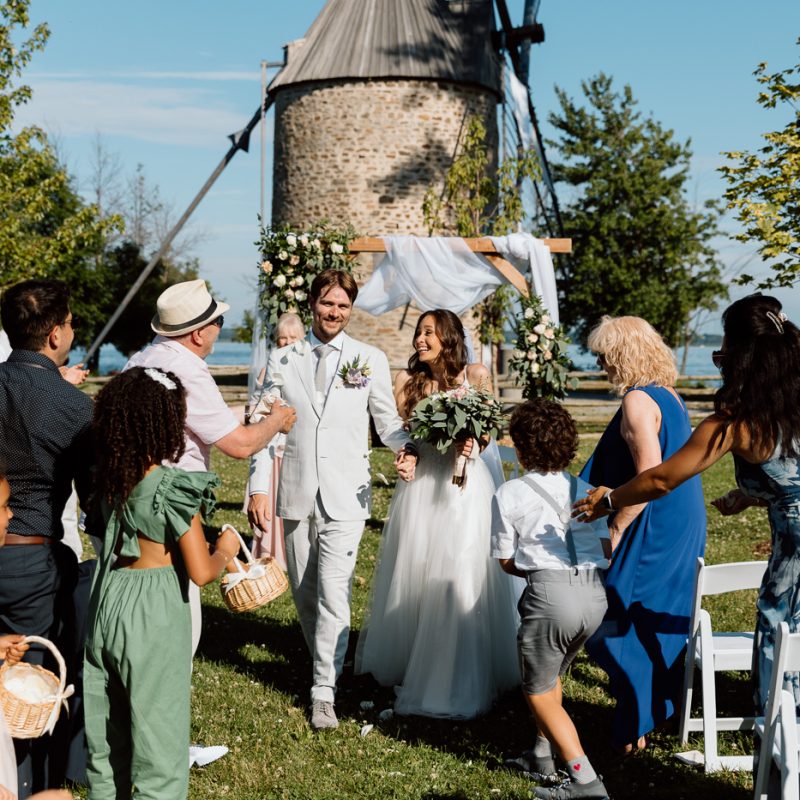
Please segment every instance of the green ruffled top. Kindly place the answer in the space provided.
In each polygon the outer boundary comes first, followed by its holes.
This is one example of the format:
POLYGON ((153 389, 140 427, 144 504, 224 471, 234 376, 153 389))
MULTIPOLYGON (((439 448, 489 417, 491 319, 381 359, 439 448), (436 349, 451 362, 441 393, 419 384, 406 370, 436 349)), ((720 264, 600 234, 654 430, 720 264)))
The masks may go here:
MULTIPOLYGON (((190 529, 193 516, 199 512, 206 519, 213 513, 216 501, 212 490, 220 486, 220 480, 216 474, 208 472, 188 472, 179 468, 159 466, 144 477, 134 489, 120 512, 116 512, 104 501, 101 505, 102 518, 105 525, 103 547, 93 585, 89 611, 91 627, 104 593, 105 578, 113 568, 113 555, 116 551, 120 556, 138 558, 141 554, 138 533, 155 542, 166 544, 176 543, 190 529)), ((182 591, 186 595, 189 580, 181 559, 175 565, 181 581, 182 591)))
POLYGON ((144 477, 134 489, 120 512, 116 513, 104 502, 102 508, 103 519, 105 524, 103 562, 107 560, 106 555, 116 551, 120 556, 137 558, 141 555, 137 533, 153 541, 165 544, 176 543, 190 529, 192 518, 199 511, 205 519, 213 513, 216 501, 212 490, 221 484, 217 474, 206 472, 188 472, 179 468, 159 466, 144 477), (117 542, 121 536, 121 545, 117 550, 117 542))

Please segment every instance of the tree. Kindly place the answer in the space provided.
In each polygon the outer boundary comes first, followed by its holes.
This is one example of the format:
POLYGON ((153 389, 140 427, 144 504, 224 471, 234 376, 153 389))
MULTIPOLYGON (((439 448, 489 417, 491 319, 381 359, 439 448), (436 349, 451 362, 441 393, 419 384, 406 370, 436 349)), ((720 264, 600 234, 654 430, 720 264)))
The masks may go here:
MULTIPOLYGON (((159 262, 122 314, 110 332, 107 340, 125 355, 129 355, 140 349, 152 339, 153 333, 150 324, 158 297, 167 285, 177 282, 197 278, 197 270, 193 264, 176 267, 167 263, 159 262)), ((130 241, 125 241, 104 255, 102 285, 105 291, 99 317, 102 322, 111 317, 118 305, 147 263, 138 245, 130 241)))
MULTIPOLYGON (((786 125, 781 129, 763 134, 765 144, 754 153, 743 151, 725 152, 726 157, 733 163, 720 168, 729 185, 725 195, 729 208, 733 209, 744 230, 735 237, 741 241, 761 243, 758 251, 764 259, 779 259, 772 267, 773 275, 758 283, 758 288, 773 288, 777 286, 790 286, 800 279, 800 204, 797 199, 800 188, 800 64, 772 74, 767 73, 767 63, 761 63, 753 73, 763 88, 757 98, 758 104, 767 109, 783 108, 788 114, 786 125)), ((738 283, 750 283, 754 278, 749 275, 741 275, 738 283)))
MULTIPOLYGON (((486 143, 486 129, 479 117, 469 117, 458 153, 446 175, 443 189, 438 194, 432 186, 427 191, 423 205, 424 220, 430 235, 454 235, 464 237, 491 235, 502 236, 514 231, 523 219, 524 211, 520 196, 520 185, 524 179, 539 177, 539 164, 533 151, 520 153, 519 157, 505 159, 498 169, 496 175, 492 175, 490 157, 486 143)), ((500 344, 504 339, 503 322, 511 297, 509 287, 501 286, 478 306, 474 312, 479 319, 479 337, 482 344, 500 344)))
MULTIPOLYGON (((25 40, 24 31, 29 25, 29 0, 9 0, 0 4, 0 157, 0 289, 26 278, 59 278, 68 282, 73 289, 73 309, 76 315, 90 317, 95 314, 100 290, 100 278, 92 264, 92 256, 101 248, 106 231, 120 223, 117 219, 100 220, 96 208, 83 202, 44 133, 36 127, 25 128, 14 136, 10 131, 16 107, 30 99, 31 91, 28 86, 14 84, 35 52, 43 48, 49 35, 46 24, 38 25, 25 40)), ((79 329, 77 337, 79 343, 85 343, 86 332, 79 329)))
POLYGON ((553 165, 554 179, 572 188, 568 201, 561 204, 564 233, 573 238, 573 254, 560 269, 561 322, 584 340, 602 315, 636 315, 645 318, 675 347, 685 336, 693 313, 699 308, 714 309, 728 293, 711 240, 717 233, 718 209, 709 201, 701 211, 692 211, 685 197, 691 151, 688 143, 675 142, 672 132, 650 118, 642 119, 629 85, 619 94, 612 86, 612 79, 602 74, 581 84, 587 107, 580 107, 561 89, 557 89, 561 112, 550 114, 550 121, 561 137, 548 143, 563 160, 553 165))

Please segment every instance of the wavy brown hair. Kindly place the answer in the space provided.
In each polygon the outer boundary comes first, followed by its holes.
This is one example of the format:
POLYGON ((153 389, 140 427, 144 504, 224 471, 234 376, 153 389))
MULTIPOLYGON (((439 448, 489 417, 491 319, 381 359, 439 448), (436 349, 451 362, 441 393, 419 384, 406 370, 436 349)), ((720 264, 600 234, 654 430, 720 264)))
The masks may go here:
MULTIPOLYGON (((429 317, 433 317, 436 333, 442 344, 441 354, 433 364, 445 375, 446 386, 439 389, 443 390, 453 388, 457 385, 458 377, 467 365, 468 358, 463 325, 457 315, 446 309, 435 309, 422 314, 417 323, 412 341, 412 347, 419 334, 423 321, 429 317)), ((409 417, 417 403, 430 393, 429 385, 433 378, 431 367, 421 362, 415 349, 408 362, 408 370, 410 377, 404 388, 404 408, 400 410, 404 417, 409 417)))
POLYGON ((800 329, 790 321, 783 318, 781 304, 775 297, 753 294, 735 302, 723 313, 724 351, 721 370, 723 384, 714 396, 714 411, 726 420, 726 425, 741 425, 750 435, 752 447, 757 450, 772 450, 779 446, 781 457, 792 458, 800 456, 800 329))
POLYGON ((184 388, 176 375, 167 371, 159 371, 177 387, 170 389, 150 377, 142 367, 135 367, 116 376, 98 393, 93 414, 93 429, 97 453, 96 500, 105 500, 115 511, 120 509, 151 466, 166 461, 175 462, 182 456, 185 446, 186 397, 184 388))

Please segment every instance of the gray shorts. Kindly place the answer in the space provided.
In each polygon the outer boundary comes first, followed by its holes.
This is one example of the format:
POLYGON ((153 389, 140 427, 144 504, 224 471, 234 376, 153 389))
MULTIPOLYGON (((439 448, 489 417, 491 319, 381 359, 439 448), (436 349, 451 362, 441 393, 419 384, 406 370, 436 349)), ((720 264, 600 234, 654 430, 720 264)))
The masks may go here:
POLYGON ((523 690, 530 695, 546 693, 554 688, 558 678, 564 674, 585 642, 600 625, 607 609, 607 603, 601 569, 578 570, 565 569, 561 570, 537 570, 527 574, 527 586, 521 597, 518 605, 521 621, 517 639, 521 666, 523 690))

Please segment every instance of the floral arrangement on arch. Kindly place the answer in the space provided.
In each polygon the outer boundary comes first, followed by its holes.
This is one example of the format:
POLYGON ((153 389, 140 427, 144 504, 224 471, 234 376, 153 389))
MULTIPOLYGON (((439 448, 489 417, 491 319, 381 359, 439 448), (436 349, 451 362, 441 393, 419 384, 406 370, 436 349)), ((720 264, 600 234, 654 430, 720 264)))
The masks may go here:
POLYGON ((355 230, 349 225, 342 228, 336 228, 324 221, 311 226, 306 230, 299 230, 287 225, 271 227, 262 227, 258 244, 260 255, 258 290, 259 294, 259 306, 269 329, 273 329, 282 313, 291 312, 298 314, 308 329, 311 322, 311 313, 307 302, 309 287, 319 273, 330 268, 352 272, 352 257, 349 253, 349 244, 356 236, 355 230))
POLYGON ((528 400, 540 397, 548 399, 563 399, 568 390, 577 388, 577 380, 570 378, 568 374, 572 364, 566 352, 570 340, 565 335, 562 328, 554 324, 542 305, 541 300, 534 292, 527 297, 520 297, 521 311, 515 322, 515 347, 509 365, 516 384, 522 388, 523 397, 528 400))

